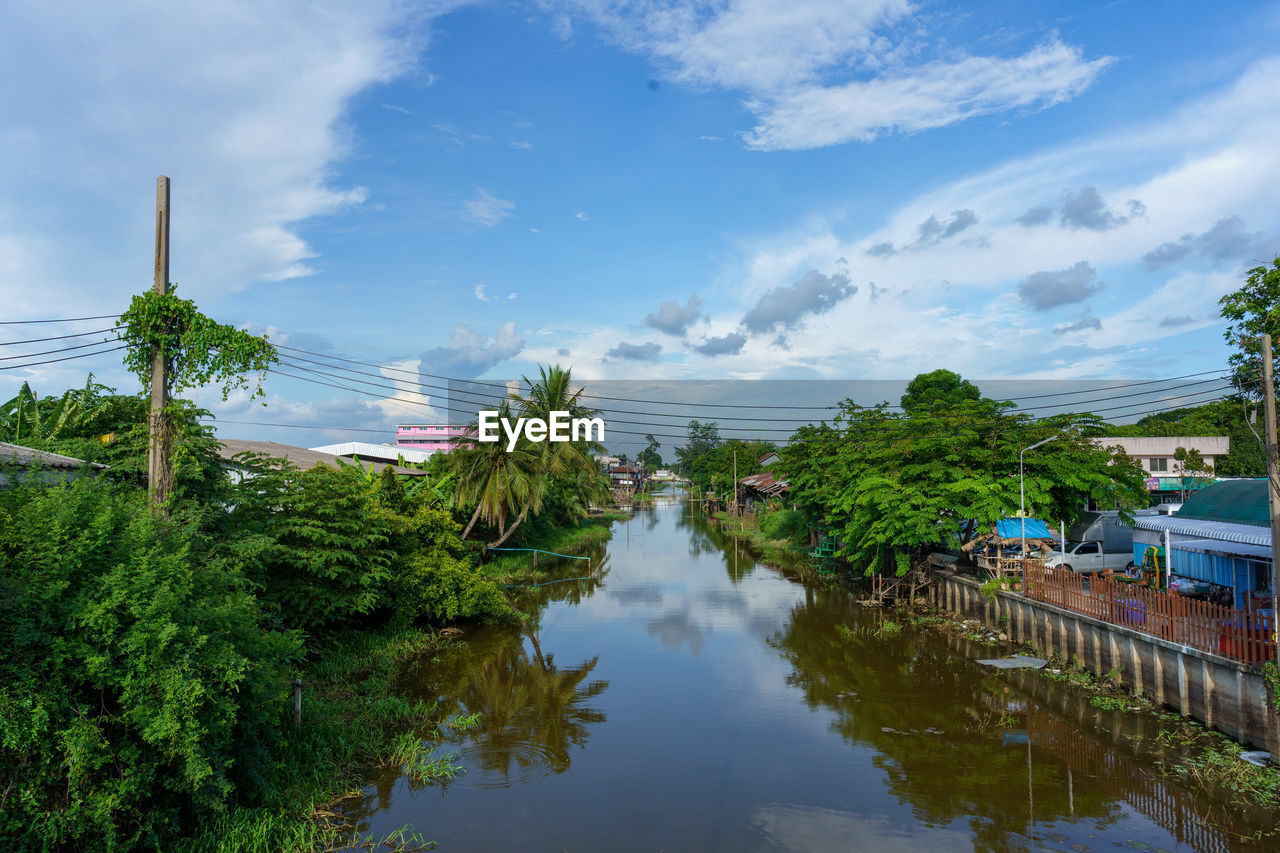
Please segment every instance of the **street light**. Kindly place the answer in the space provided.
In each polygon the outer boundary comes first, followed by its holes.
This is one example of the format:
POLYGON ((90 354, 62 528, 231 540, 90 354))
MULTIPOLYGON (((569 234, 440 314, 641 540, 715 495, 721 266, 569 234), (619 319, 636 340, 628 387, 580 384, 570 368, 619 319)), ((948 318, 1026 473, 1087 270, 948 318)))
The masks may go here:
POLYGON ((1027 450, 1032 450, 1059 438, 1061 434, 1056 434, 1021 450, 1019 455, 1020 475, 1020 509, 1021 531, 1021 555, 1023 571, 1023 593, 1027 594, 1027 581, 1026 577, 1027 569, 1026 535, 1025 528, 1025 482, 1023 456, 1027 450))

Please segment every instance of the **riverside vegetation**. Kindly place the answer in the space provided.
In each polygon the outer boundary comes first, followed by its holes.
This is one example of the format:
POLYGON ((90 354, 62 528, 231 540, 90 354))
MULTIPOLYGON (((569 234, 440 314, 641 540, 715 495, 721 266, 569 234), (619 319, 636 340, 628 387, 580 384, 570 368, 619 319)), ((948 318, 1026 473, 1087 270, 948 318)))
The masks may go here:
MULTIPOLYGON (((154 510, 145 484, 147 402, 139 395, 119 395, 90 379, 83 388, 40 399, 27 387, 0 408, 0 439, 109 464, 109 469, 51 485, 36 471, 0 470, 0 618, 0 834, 22 850, 311 850, 359 842, 331 806, 359 789, 378 766, 406 766, 424 783, 458 772, 455 763, 433 750, 444 718, 434 703, 404 696, 398 686, 403 668, 448 646, 437 628, 458 621, 518 619, 501 587, 511 570, 484 564, 485 550, 462 536, 463 528, 519 546, 521 536, 563 543, 609 535, 599 524, 583 525, 590 500, 608 486, 581 462, 590 448, 582 442, 554 455, 523 447, 517 477, 477 449, 461 448, 406 484, 388 468, 376 477, 358 465, 300 470, 282 461, 246 455, 236 459, 247 475, 233 482, 222 469, 206 412, 180 399, 165 408, 174 473, 162 513, 154 510), (294 679, 303 681, 302 725, 293 720, 294 679)), ((132 366, 141 372, 150 362, 133 356, 162 340, 188 372, 185 387, 211 380, 252 388, 242 372, 259 371, 275 357, 268 343, 210 323, 182 300, 139 298, 125 319, 132 366), (197 353, 218 344, 231 355, 197 353)), ((421 845, 422 839, 400 832, 376 841, 401 849, 421 845)), ((555 389, 536 381, 527 401, 556 404, 555 389)), ((569 372, 553 368, 540 378, 566 384, 569 372)))

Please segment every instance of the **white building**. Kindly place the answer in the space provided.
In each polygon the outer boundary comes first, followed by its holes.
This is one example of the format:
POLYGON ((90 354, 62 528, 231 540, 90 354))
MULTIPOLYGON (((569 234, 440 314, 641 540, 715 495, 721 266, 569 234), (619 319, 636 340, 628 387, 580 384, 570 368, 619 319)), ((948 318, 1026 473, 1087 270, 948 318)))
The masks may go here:
MULTIPOLYGON (((1147 475, 1146 487, 1150 493, 1177 492, 1184 488, 1183 477, 1204 476, 1206 472, 1184 471, 1174 455, 1178 448, 1198 451, 1203 458, 1210 474, 1215 470, 1218 459, 1226 455, 1230 448, 1230 438, 1223 436, 1143 437, 1116 437, 1104 436, 1090 439, 1096 444, 1105 447, 1118 447, 1128 456, 1136 460, 1147 475)), ((1185 488, 1196 488, 1204 485, 1203 481, 1185 484, 1185 488)))
POLYGON ((311 450, 340 457, 351 458, 358 457, 361 461, 397 464, 401 458, 407 463, 423 463, 438 451, 418 449, 390 444, 377 444, 365 442, 345 442, 336 444, 310 448, 311 450))

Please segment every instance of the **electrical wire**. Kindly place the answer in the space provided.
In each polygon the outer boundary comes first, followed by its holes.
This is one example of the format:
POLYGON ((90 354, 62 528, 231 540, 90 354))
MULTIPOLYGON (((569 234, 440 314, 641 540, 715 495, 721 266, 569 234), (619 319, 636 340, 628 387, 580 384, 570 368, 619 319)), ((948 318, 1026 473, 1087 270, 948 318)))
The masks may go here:
MULTIPOLYGON (((362 389, 297 375, 271 368, 269 372, 306 382, 339 389, 375 398, 416 405, 436 411, 442 410, 466 414, 470 413, 450 408, 397 398, 362 389)), ((902 436, 906 438, 933 438, 960 437, 1008 432, 1042 431, 1055 425, 1049 423, 1012 424, 983 433, 973 430, 956 433, 930 433, 914 436, 902 436)), ((1192 403, 1186 402, 1175 406, 1162 407, 1144 412, 1129 413, 1124 415, 1114 415, 1109 418, 1098 418, 1104 422, 1118 418, 1137 417, 1185 408, 1192 403)), ((651 434, 658 437, 687 440, 689 436, 664 433, 643 433, 634 431, 610 429, 615 434, 644 436, 651 434)), ((883 435, 885 425, 895 421, 887 421, 881 424, 871 425, 872 434, 883 435)), ((832 429, 835 440, 847 441, 849 437, 841 434, 839 430, 832 429)), ((1225 398, 1219 397, 1195 402, 1197 405, 1225 398)), ((758 440, 777 443, 780 439, 759 438, 758 440)), ((1198 392, 1197 396, 1213 392, 1198 392)), ((752 440, 745 437, 739 440, 752 440)))
MULTIPOLYGON (((477 404, 476 394, 426 383, 403 380, 367 372, 297 356, 290 356, 288 360, 282 359, 280 363, 295 369, 340 380, 403 393, 415 393, 425 397, 421 392, 404 389, 402 385, 414 385, 448 392, 450 400, 461 398, 464 403, 477 404), (307 368, 300 364, 294 363, 294 359, 355 375, 384 379, 396 384, 392 385, 370 382, 332 373, 307 368)), ((1166 395, 1168 391, 1172 391, 1215 382, 1222 383, 1220 376, 1212 379, 1201 380, 1176 386, 1148 391, 1082 400, 1059 404, 1076 406, 1090 403, 1138 397, 1151 397, 1157 394, 1166 395)), ((687 422, 688 416, 676 413, 667 414, 661 413, 638 412, 633 410, 608 408, 606 414, 639 414, 647 419, 641 422, 615 418, 610 418, 616 423, 645 426, 649 425, 649 417, 683 420, 687 422)), ((719 421, 734 421, 796 424, 799 418, 769 418, 731 415, 718 417, 719 421)), ((723 426, 721 431, 752 432, 757 428, 723 426)), ((496 405, 498 400, 495 394, 494 398, 480 396, 479 403, 490 406, 496 405)), ((1036 412, 1038 408, 1032 407, 1015 410, 1023 413, 1036 412)), ((657 427, 677 427, 683 425, 658 422, 657 427)), ((962 416, 950 419, 965 420, 962 416)), ((1156 401, 1144 401, 1141 405, 1156 401)))
POLYGON ((3 342, 0 342, 0 346, 11 346, 37 343, 83 337, 98 334, 104 334, 122 329, 124 326, 116 326, 106 329, 69 335, 32 339, 3 342))
MULTIPOLYGON (((312 351, 280 344, 273 344, 276 348, 332 360, 376 368, 380 370, 416 376, 425 376, 446 381, 479 385, 501 389, 505 395, 509 384, 480 380, 468 380, 429 373, 419 370, 409 370, 312 351)), ((839 409, 837 405, 815 406, 800 406, 741 404, 685 403, 622 397, 614 397, 588 394, 584 391, 580 397, 584 399, 599 399, 621 402, 662 405, 687 405, 718 408, 829 411, 839 409)), ((1133 387, 1137 387, 1214 374, 1223 375, 1222 370, 1210 370, 1151 380, 1092 388, 1033 395, 1005 397, 1005 401, 1015 401, 1077 395, 1133 387)), ((428 387, 435 387, 444 390, 456 390, 443 386, 435 386, 424 383, 416 383, 428 387)), ((1076 405, 1075 401, 1062 405, 1076 405)), ((888 408, 902 408, 891 404, 888 408)))
MULTIPOLYGON (((349 377, 317 370, 287 361, 280 362, 293 369, 330 379, 353 383, 357 385, 393 391, 399 394, 415 394, 425 397, 429 396, 419 391, 401 388, 397 386, 371 382, 366 380, 353 379, 349 377)), ((1164 395, 1161 400, 1145 400, 1135 403, 1092 410, 1093 415, 1101 412, 1122 410, 1137 407, 1150 405, 1155 402, 1167 402, 1173 400, 1187 398, 1226 390, 1231 387, 1220 383, 1218 387, 1174 396, 1164 395)), ((769 428, 724 426, 718 427, 720 432, 739 432, 756 434, 761 433, 791 433, 802 424, 792 419, 789 426, 769 428)), ((914 416, 886 422, 886 427, 891 429, 907 420, 920 420, 933 421, 944 420, 960 421, 968 423, 973 421, 959 416, 932 416, 926 417, 914 416), (895 425, 890 428, 889 424, 895 425)), ((445 410, 462 414, 471 417, 474 413, 468 410, 459 410, 455 408, 437 403, 421 402, 413 400, 405 400, 398 396, 393 398, 407 404, 426 406, 433 411, 445 410)), ((609 418, 612 423, 634 426, 651 426, 648 422, 640 422, 618 418, 609 418)), ((1121 395, 1109 398, 1100 398, 1101 400, 1114 399, 1122 399, 1133 396, 1150 397, 1150 392, 1141 394, 1129 395, 1121 395)), ((662 428, 680 428, 680 424, 666 424, 660 423, 655 426, 662 428)), ((358 392, 362 390, 343 385, 340 389, 358 392)), ((1184 387, 1203 384, 1208 381, 1218 380, 1203 380, 1197 383, 1187 383, 1184 387)), ((490 406, 495 405, 495 401, 487 399, 482 403, 490 406)), ((672 414, 662 416, 670 418, 677 418, 681 416, 672 414)), ((756 420, 768 420, 774 423, 780 422, 776 419, 752 419, 756 420)), ((475 402, 469 399, 465 402, 475 402)), ((727 420, 736 420, 734 417, 727 420)), ((603 414, 611 414, 610 411, 603 414)), ((454 401, 451 396, 450 402, 454 401)), ((344 370, 348 368, 337 368, 344 370)), ((398 380, 389 380, 393 382, 398 380)))
POLYGON ((90 357, 120 350, 126 348, 124 345, 105 350, 89 353, 85 353, 61 358, 23 364, 0 366, 0 370, 13 370, 66 361, 90 357))
POLYGON ((49 355, 79 350, 108 343, 115 343, 115 341, 99 341, 90 343, 39 352, 0 357, 0 361, 5 361, 49 355))
POLYGON ((53 323, 74 322, 103 319, 115 319, 119 317, 119 313, 110 315, 101 315, 88 317, 52 319, 35 320, 13 321, 0 321, 0 325, 24 325, 53 323))

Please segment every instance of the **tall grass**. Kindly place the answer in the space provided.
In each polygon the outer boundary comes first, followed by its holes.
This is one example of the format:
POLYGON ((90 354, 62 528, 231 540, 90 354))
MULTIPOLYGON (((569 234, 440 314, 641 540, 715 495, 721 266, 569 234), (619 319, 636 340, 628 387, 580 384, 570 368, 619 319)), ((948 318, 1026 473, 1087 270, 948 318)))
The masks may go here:
POLYGON ((336 809, 342 800, 358 796, 374 771, 385 766, 419 766, 431 750, 423 743, 439 725, 437 704, 406 697, 396 686, 408 662, 443 648, 448 641, 424 629, 409 629, 384 632, 348 631, 329 639, 304 673, 302 723, 279 747, 274 764, 266 769, 262 787, 267 792, 260 802, 241 804, 175 849, 221 853, 278 853, 282 851, 336 850, 358 845, 364 848, 402 851, 428 849, 432 845, 407 828, 382 838, 361 837, 336 809))

